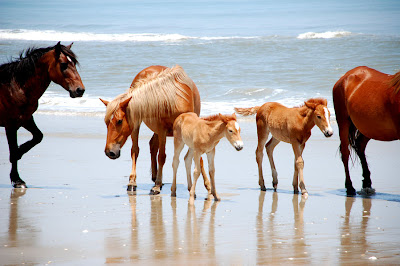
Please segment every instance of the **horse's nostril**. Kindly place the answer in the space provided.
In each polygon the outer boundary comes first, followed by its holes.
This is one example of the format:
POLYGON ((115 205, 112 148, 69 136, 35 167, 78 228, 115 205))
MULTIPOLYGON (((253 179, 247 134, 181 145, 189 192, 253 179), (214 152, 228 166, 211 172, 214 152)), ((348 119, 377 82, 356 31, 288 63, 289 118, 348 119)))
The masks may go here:
POLYGON ((79 86, 76 90, 76 93, 78 96, 82 96, 84 93, 85 89, 84 89, 80 87, 79 86))
POLYGON ((116 154, 114 152, 110 151, 108 155, 110 156, 108 157, 116 157, 116 154))

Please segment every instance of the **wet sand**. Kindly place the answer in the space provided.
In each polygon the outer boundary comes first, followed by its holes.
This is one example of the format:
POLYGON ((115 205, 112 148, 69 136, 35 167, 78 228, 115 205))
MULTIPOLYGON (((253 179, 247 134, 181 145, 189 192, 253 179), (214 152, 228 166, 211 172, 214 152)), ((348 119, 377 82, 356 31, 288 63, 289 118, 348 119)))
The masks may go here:
MULTIPOLYGON (((216 147, 216 186, 222 202, 204 201, 207 192, 198 181, 195 204, 190 206, 182 154, 178 175, 177 198, 170 197, 172 170, 173 141, 169 139, 167 145, 167 160, 164 170, 164 185, 161 195, 150 196, 151 183, 148 143, 152 134, 143 124, 140 139, 140 154, 138 162, 138 187, 136 195, 127 195, 126 188, 131 165, 129 141, 123 149, 121 157, 113 162, 103 154, 106 131, 102 118, 92 117, 60 117, 40 115, 35 119, 45 135, 43 142, 23 157, 19 164, 20 175, 27 183, 29 190, 12 189, 9 180, 8 148, 3 128, 0 133, 0 265, 28 264, 85 265, 116 264, 123 265, 189 265, 321 264, 398 264, 400 260, 400 181, 397 169, 399 158, 400 142, 383 142, 371 141, 367 149, 373 185, 377 193, 370 197, 345 197, 344 173, 338 150, 339 142, 336 128, 333 138, 325 139, 318 129, 314 130, 303 154, 305 162, 304 176, 309 195, 308 199, 292 193, 293 155, 290 145, 281 142, 274 152, 279 181, 278 191, 273 193, 271 172, 265 154, 264 171, 266 185, 269 189, 265 192, 259 191, 257 165, 255 161, 256 135, 254 119, 239 119, 245 148, 238 153, 225 139, 216 147)), ((353 183, 356 189, 361 189, 361 170, 358 161, 351 170, 353 183)), ((21 131, 20 142, 30 138, 29 133, 21 131)))

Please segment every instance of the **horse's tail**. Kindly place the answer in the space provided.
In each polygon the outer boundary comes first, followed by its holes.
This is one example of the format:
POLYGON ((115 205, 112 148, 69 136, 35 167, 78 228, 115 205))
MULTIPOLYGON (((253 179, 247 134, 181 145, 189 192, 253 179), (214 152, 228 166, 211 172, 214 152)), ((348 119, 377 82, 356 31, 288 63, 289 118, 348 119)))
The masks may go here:
POLYGON ((261 106, 254 106, 256 107, 244 108, 238 108, 236 107, 234 108, 235 112, 244 116, 255 115, 253 114, 257 113, 261 106))
POLYGON ((206 172, 204 168, 204 163, 202 158, 200 156, 200 161, 201 173, 203 176, 204 185, 208 192, 212 191, 211 190, 211 187, 209 178, 207 176, 206 172))

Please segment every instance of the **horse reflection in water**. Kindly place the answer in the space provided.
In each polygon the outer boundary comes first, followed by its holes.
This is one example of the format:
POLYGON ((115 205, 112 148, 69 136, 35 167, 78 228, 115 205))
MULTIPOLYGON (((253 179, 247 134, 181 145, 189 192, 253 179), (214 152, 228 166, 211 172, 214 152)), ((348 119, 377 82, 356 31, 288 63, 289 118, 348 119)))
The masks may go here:
POLYGON ((195 206, 185 201, 184 205, 187 204, 186 215, 184 222, 179 217, 177 213, 178 206, 176 197, 171 197, 170 210, 164 205, 162 196, 149 196, 151 213, 146 219, 143 215, 138 216, 137 212, 142 211, 137 208, 140 203, 139 199, 144 199, 146 198, 130 194, 129 197, 129 202, 131 210, 130 242, 126 242, 123 237, 117 237, 113 231, 107 239, 106 253, 109 249, 111 256, 106 257, 106 263, 116 263, 120 264, 129 263, 145 263, 153 264, 155 259, 161 260, 168 264, 175 264, 177 260, 193 262, 200 261, 210 265, 216 265, 217 261, 215 250, 215 219, 217 207, 219 202, 214 201, 205 201, 200 216, 196 212, 195 206), (121 243, 125 243, 126 248, 120 249, 121 243), (141 221, 139 217, 143 218, 141 221))
POLYGON ((307 251, 307 246, 304 231, 304 221, 303 217, 305 205, 307 198, 294 194, 292 200, 294 220, 293 227, 293 239, 288 239, 285 243, 285 248, 282 250, 282 242, 278 240, 283 238, 278 234, 281 227, 275 228, 280 222, 275 219, 278 212, 278 193, 272 193, 272 197, 271 210, 268 216, 264 217, 263 209, 266 192, 260 190, 258 212, 256 217, 257 241, 257 265, 280 264, 287 264, 288 260, 296 264, 306 265, 311 264, 310 258, 307 251))

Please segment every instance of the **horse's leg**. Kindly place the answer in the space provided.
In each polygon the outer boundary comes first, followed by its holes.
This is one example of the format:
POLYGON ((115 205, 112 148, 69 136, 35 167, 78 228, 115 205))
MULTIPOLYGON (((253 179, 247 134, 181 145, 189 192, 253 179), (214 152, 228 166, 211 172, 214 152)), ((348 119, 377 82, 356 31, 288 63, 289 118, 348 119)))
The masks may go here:
POLYGON ((22 127, 29 131, 32 135, 32 139, 26 142, 19 147, 19 159, 26 153, 31 149, 42 141, 43 137, 43 135, 35 123, 35 122, 32 116, 27 122, 22 125, 22 127))
POLYGON ((304 148, 304 145, 301 145, 297 143, 292 143, 292 147, 295 155, 295 171, 293 179, 293 183, 294 193, 298 193, 298 180, 300 180, 300 182, 299 186, 301 190, 301 193, 306 197, 308 193, 305 187, 304 179, 303 174, 304 165, 304 161, 302 157, 302 152, 304 148))
POLYGON ((133 130, 131 134, 132 144, 131 153, 132 163, 132 167, 131 172, 129 178, 129 182, 127 186, 127 191, 130 192, 136 191, 137 186, 136 179, 137 175, 136 174, 136 164, 139 153, 139 147, 138 143, 139 133, 140 126, 139 126, 133 130))
POLYGON ((201 154, 197 152, 194 152, 194 159, 195 167, 193 175, 193 184, 191 187, 190 192, 190 196, 189 203, 192 204, 194 203, 195 195, 195 190, 198 178, 199 178, 201 171, 201 167, 200 162, 201 154))
POLYGON ((258 165, 259 179, 259 185, 262 191, 266 191, 265 183, 264 182, 262 166, 263 156, 263 152, 264 146, 268 139, 269 132, 264 122, 260 118, 258 122, 257 120, 257 127, 258 145, 256 151, 256 161, 258 165))
POLYGON ((158 163, 159 167, 155 184, 155 186, 151 189, 150 194, 155 195, 160 194, 162 187, 162 183, 163 167, 165 163, 166 157, 165 149, 166 141, 166 133, 165 131, 159 134, 158 135, 159 144, 158 163))
POLYGON ((356 152, 360 159, 362 165, 363 173, 364 174, 362 174, 364 178, 362 188, 367 190, 369 189, 368 193, 373 193, 374 191, 371 187, 372 184, 370 176, 371 174, 369 170, 365 154, 365 150, 368 143, 370 139, 368 138, 364 135, 360 133, 356 140, 355 144, 356 146, 356 152))
POLYGON ((216 201, 220 201, 220 199, 217 194, 216 192, 215 179, 215 167, 214 163, 215 151, 215 146, 214 149, 211 151, 207 153, 208 164, 209 172, 211 183, 211 192, 214 197, 215 202, 216 201))
POLYGON ((344 165, 346 179, 345 182, 345 186, 347 190, 347 195, 350 196, 356 195, 356 192, 352 184, 351 177, 350 179, 349 167, 348 163, 350 155, 349 145, 350 145, 349 139, 349 135, 351 122, 348 117, 348 119, 337 119, 338 123, 339 132, 340 144, 340 150, 342 159, 343 167, 344 165))
POLYGON ((208 193, 207 199, 211 200, 212 198, 211 188, 210 181, 208 178, 204 168, 204 163, 202 158, 200 158, 201 173, 203 177, 204 185, 208 193))
POLYGON ((8 127, 6 129, 6 134, 8 142, 10 155, 9 159, 12 165, 10 176, 11 184, 12 184, 14 188, 25 188, 27 187, 25 183, 20 177, 18 171, 18 161, 20 158, 17 140, 17 129, 8 127))
POLYGON ((266 150, 269 160, 270 163, 273 180, 272 183, 275 193, 276 192, 278 183, 276 167, 275 166, 273 158, 273 154, 274 148, 278 145, 280 141, 272 137, 265 146, 266 150))
POLYGON ((192 186, 191 171, 192 160, 194 156, 194 150, 190 148, 189 148, 187 153, 184 158, 185 161, 185 165, 187 177, 187 181, 188 191, 190 192, 192 186))
POLYGON ((179 157, 181 152, 184 147, 184 142, 177 136, 175 136, 174 139, 174 154, 172 166, 173 168, 173 180, 171 188, 171 195, 172 197, 176 197, 176 179, 177 171, 179 164, 179 157))
POLYGON ((150 148, 151 160, 151 167, 152 177, 152 181, 155 182, 157 177, 157 155, 159 148, 159 146, 158 135, 154 133, 149 143, 150 148))

